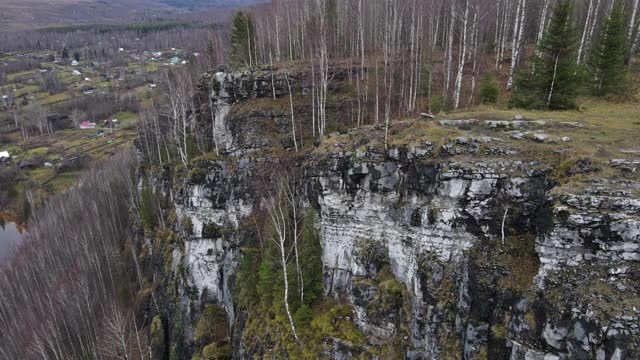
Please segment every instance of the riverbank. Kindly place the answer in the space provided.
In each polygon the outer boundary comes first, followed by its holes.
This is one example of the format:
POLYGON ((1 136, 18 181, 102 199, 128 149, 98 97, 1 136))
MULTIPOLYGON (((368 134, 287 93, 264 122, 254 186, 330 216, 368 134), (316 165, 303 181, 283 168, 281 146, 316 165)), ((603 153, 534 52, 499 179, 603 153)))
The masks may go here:
POLYGON ((22 222, 19 216, 16 214, 11 210, 5 211, 1 211, 0 209, 0 226, 3 226, 4 224, 11 223, 15 224, 17 228, 20 232, 23 232, 27 230, 27 224, 22 222))

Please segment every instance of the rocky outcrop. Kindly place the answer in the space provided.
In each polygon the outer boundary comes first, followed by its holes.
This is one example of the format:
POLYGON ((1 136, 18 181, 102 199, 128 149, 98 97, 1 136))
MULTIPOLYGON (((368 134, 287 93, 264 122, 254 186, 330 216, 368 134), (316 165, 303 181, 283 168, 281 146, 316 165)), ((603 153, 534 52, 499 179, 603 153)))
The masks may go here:
MULTIPOLYGON (((519 149, 504 143, 500 136, 464 135, 437 146, 428 138, 418 143, 394 145, 387 150, 371 145, 341 146, 335 137, 297 161, 304 172, 302 186, 309 206, 315 207, 319 216, 325 296, 353 305, 356 326, 367 335, 367 345, 372 347, 398 340, 407 359, 637 359, 640 342, 638 323, 640 303, 635 295, 640 291, 640 185, 632 179, 607 180, 596 177, 597 170, 572 172, 568 175, 594 175, 577 186, 557 186, 552 168, 541 160, 516 160, 519 149)), ((264 206, 260 189, 280 163, 291 158, 265 150, 277 146, 285 153, 290 147, 283 134, 288 134, 286 110, 238 110, 245 100, 287 95, 285 77, 269 73, 218 73, 203 77, 198 122, 214 128, 213 135, 222 158, 197 162, 169 189, 178 220, 187 218, 192 227, 184 248, 184 265, 188 274, 181 291, 182 309, 197 308, 202 301, 219 303, 226 311, 237 342, 241 342, 242 317, 236 314, 233 297, 234 273, 241 261, 244 221, 264 206)), ((509 135, 509 129, 549 126, 545 121, 500 121, 458 120, 442 122, 441 126, 467 127, 480 126, 509 135)), ((324 355, 333 358, 348 358, 359 353, 347 342, 336 338, 327 340, 324 355)), ((610 165, 613 170, 625 175, 635 171, 634 162, 620 160, 610 165)), ((304 85, 297 85, 296 91, 304 92, 304 85)), ((368 137, 375 129, 366 129, 368 137)))
POLYGON ((368 318, 377 316, 366 310, 371 297, 378 289, 369 286, 362 289, 363 279, 373 279, 384 265, 388 265, 395 278, 403 284, 411 299, 411 357, 439 358, 446 347, 441 342, 439 327, 450 318, 448 325, 461 340, 461 350, 470 356, 476 346, 486 341, 489 324, 470 321, 474 299, 469 299, 469 250, 485 240, 500 247, 503 231, 510 237, 514 228, 518 233, 539 232, 544 226, 535 220, 550 210, 544 196, 550 185, 545 172, 538 164, 515 161, 474 161, 468 162, 434 161, 428 148, 394 148, 385 154, 367 151, 315 155, 307 164, 314 189, 313 197, 321 211, 321 233, 325 271, 325 290, 328 295, 348 298, 356 307, 359 317, 358 322, 368 335, 380 337, 379 341, 389 340, 398 324, 370 322, 368 318), (453 270, 449 280, 454 281, 446 299, 438 299, 445 266, 453 270), (438 302, 453 302, 452 308, 445 311, 438 309, 438 302))

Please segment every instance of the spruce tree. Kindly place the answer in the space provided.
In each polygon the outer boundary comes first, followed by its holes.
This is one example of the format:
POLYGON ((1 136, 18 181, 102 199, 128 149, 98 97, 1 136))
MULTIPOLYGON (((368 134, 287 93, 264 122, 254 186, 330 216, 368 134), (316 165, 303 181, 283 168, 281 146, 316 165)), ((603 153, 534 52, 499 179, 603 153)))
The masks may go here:
POLYGON ((592 90, 593 94, 597 96, 603 96, 614 95, 618 96, 628 94, 630 86, 628 68, 625 64, 625 57, 627 52, 626 33, 626 26, 623 6, 619 2, 612 10, 605 20, 601 33, 592 51, 589 63, 589 69, 593 77, 592 90))
POLYGON ((231 38, 231 62, 237 65, 242 65, 251 66, 255 64, 254 53, 255 55, 255 31, 253 21, 250 16, 250 15, 242 11, 235 12, 232 23, 233 23, 231 38))
POLYGON ((576 107, 576 98, 580 83, 580 77, 576 61, 577 33, 573 23, 573 3, 569 0, 560 0, 554 8, 552 20, 539 46, 539 56, 532 59, 531 70, 518 79, 514 93, 510 101, 510 105, 518 107, 540 109, 570 109, 576 107))
POLYGON ((481 103, 486 104, 493 104, 497 103, 499 96, 499 89, 495 82, 493 77, 491 73, 487 72, 484 76, 480 89, 480 95, 481 103))

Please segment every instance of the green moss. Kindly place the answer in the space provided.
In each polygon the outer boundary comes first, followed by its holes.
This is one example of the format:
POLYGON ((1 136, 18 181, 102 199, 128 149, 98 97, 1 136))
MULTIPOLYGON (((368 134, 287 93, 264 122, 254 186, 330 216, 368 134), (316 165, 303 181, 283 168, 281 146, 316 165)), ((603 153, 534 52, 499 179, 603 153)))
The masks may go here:
POLYGON ((145 307, 146 308, 150 302, 152 295, 153 291, 153 287, 146 287, 140 290, 139 290, 135 297, 134 304, 135 309, 138 310, 135 312, 142 311, 146 311, 145 307))
POLYGON ((442 345, 441 360, 459 360, 462 352, 462 345, 456 333, 451 329, 443 327, 438 331, 438 335, 439 341, 442 345))
POLYGON ((533 287, 533 278, 537 275, 540 264, 535 248, 535 236, 531 235, 524 235, 517 237, 510 237, 506 239, 505 244, 506 248, 499 252, 495 260, 500 265, 507 271, 507 276, 499 277, 499 285, 504 288, 508 289, 521 294, 527 293, 533 287))
POLYGON ((355 315, 351 306, 345 304, 341 304, 333 307, 328 311, 311 321, 311 329, 316 331, 324 337, 330 336, 346 340, 356 345, 363 346, 366 342, 367 338, 356 326, 353 321, 355 315))
POLYGON ((397 310, 399 310, 402 304, 403 292, 403 286, 395 279, 389 279, 379 284, 378 288, 378 292, 375 299, 368 305, 368 311, 373 313, 382 311, 383 312, 387 312, 397 310))
POLYGON ((392 272, 390 267, 388 264, 384 264, 379 270, 376 276, 375 281, 378 283, 383 283, 389 281, 394 281, 395 277, 392 272))
POLYGON ((177 350, 177 346, 174 344, 173 346, 172 344, 169 355, 169 360, 180 360, 178 359, 177 350))
POLYGON ((536 330, 537 332, 537 322, 534 315, 533 311, 529 310, 524 316, 525 320, 526 321, 529 328, 530 329, 535 332, 536 330))
POLYGON ((151 323, 150 330, 151 337, 150 342, 152 354, 154 359, 163 359, 166 351, 165 338, 165 332, 163 322, 160 316, 156 315, 153 319, 151 323))
POLYGON ((211 304, 207 304, 196 327, 194 338, 197 342, 204 343, 209 343, 213 341, 219 341, 224 339, 229 336, 228 331, 228 326, 225 310, 219 306, 211 304))
POLYGON ((217 239, 223 237, 224 235, 224 227, 220 226, 214 223, 208 223, 203 226, 202 233, 202 237, 205 238, 217 239))
POLYGON ((356 239, 355 248, 355 253, 357 258, 360 263, 366 266, 373 266, 378 272, 386 264, 388 264, 389 260, 388 251, 385 245, 380 241, 363 238, 356 239))
POLYGON ((208 167, 209 163, 206 161, 198 161, 193 163, 190 169, 189 174, 189 181, 193 184, 205 184, 208 171, 208 167))
POLYGON ((223 345, 219 345, 215 343, 208 344, 210 345, 205 346, 202 352, 202 360, 213 360, 232 359, 233 355, 233 350, 231 344, 227 343, 223 345))
POLYGON ((427 216, 428 223, 432 225, 433 223, 434 225, 436 221, 438 216, 438 209, 431 207, 433 208, 429 208, 427 216))
POLYGON ((181 221, 181 227, 184 232, 188 235, 192 235, 193 233, 193 224, 190 217, 184 215, 181 221))
POLYGON ((504 339, 502 338, 506 338, 507 334, 507 328, 503 325, 505 324, 495 324, 491 326, 491 333, 492 333, 494 337, 504 339))
POLYGON ((474 360, 489 360, 489 357, 488 348, 486 344, 481 344, 476 352, 473 353, 471 359, 474 360))
POLYGON ((308 326, 311 321, 313 317, 312 311, 308 304, 302 304, 296 311, 294 315, 294 320, 297 327, 304 327, 308 326))

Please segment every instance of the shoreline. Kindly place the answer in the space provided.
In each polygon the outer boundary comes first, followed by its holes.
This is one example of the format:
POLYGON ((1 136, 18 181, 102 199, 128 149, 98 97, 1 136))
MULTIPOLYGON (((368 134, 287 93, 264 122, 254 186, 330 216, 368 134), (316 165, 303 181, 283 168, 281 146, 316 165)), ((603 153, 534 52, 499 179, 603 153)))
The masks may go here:
POLYGON ((16 225, 16 227, 20 233, 23 233, 27 231, 27 225, 20 221, 18 216, 12 212, 10 211, 6 211, 0 210, 0 222, 5 223, 12 223, 16 225))

